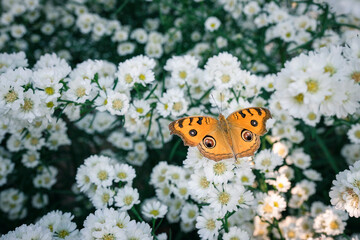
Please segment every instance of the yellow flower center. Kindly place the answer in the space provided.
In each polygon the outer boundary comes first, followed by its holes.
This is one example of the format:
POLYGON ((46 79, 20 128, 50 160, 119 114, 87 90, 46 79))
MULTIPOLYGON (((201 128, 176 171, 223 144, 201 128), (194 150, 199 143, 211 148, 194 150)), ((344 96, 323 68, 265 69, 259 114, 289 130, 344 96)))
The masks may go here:
POLYGON ((60 231, 59 231, 57 236, 60 238, 64 239, 65 237, 69 235, 69 232, 66 230, 62 230, 60 231))
POLYGON ((102 238, 102 240, 115 240, 115 236, 112 234, 111 233, 104 235, 102 238))
POLYGON ((188 213, 188 217, 191 219, 195 217, 196 216, 196 212, 194 210, 190 210, 188 213))
POLYGON ((98 179, 100 179, 102 181, 106 180, 108 177, 108 173, 106 171, 102 170, 100 171, 99 171, 97 175, 98 179))
POLYGON ((121 110, 123 106, 123 102, 119 99, 116 99, 112 101, 112 108, 116 110, 121 110))
POLYGON ((358 131, 354 131, 356 132, 354 134, 356 138, 360 139, 360 130, 356 130, 358 131))
POLYGON ((187 188, 180 188, 179 191, 180 194, 183 195, 183 196, 187 194, 187 188))
POLYGON ((307 117, 308 117, 309 120, 315 120, 316 118, 316 114, 312 112, 310 113, 309 113, 307 117))
POLYGON ((103 203, 107 203, 109 201, 110 197, 111 196, 107 193, 106 193, 102 195, 102 199, 103 203))
POLYGON ((123 179, 125 179, 127 176, 128 175, 124 172, 120 172, 117 174, 118 178, 123 179))
POLYGON ((222 74, 221 81, 224 83, 228 83, 230 80, 231 79, 229 75, 228 74, 224 74, 223 76, 222 74))
POLYGON ((264 166, 270 166, 271 164, 271 160, 269 158, 265 158, 267 159, 262 160, 261 165, 264 166))
POLYGON ((210 183, 211 182, 207 181, 206 177, 201 177, 200 182, 200 186, 204 189, 208 188, 210 183))
POLYGON ((18 95, 17 94, 14 90, 10 90, 5 96, 5 100, 7 103, 11 103, 18 99, 18 95))
POLYGON ((230 194, 229 194, 225 192, 221 192, 218 196, 218 198, 219 202, 223 205, 225 205, 229 202, 230 198, 230 194))
POLYGON ((207 220, 206 224, 206 228, 210 230, 214 230, 216 226, 215 221, 212 219, 208 219, 210 220, 207 220))
POLYGON ((144 109, 143 108, 136 108, 136 112, 140 113, 141 115, 144 111, 144 109))
POLYGON ((46 87, 48 88, 44 88, 46 89, 44 90, 47 95, 53 95, 55 92, 54 88, 50 87, 46 87))
POLYGON ((353 72, 351 75, 351 77, 355 82, 360 83, 360 72, 353 72))
POLYGON ((246 176, 242 176, 241 179, 242 182, 249 182, 249 178, 246 176))
POLYGON ((76 89, 75 94, 78 98, 85 96, 86 92, 86 89, 84 87, 80 87, 76 89))
POLYGON ((330 224, 330 228, 334 230, 339 228, 339 226, 338 222, 334 220, 335 221, 331 221, 330 224))
POLYGON ((30 144, 34 146, 38 145, 39 141, 38 138, 33 138, 30 140, 30 144))
POLYGON ((168 187, 164 187, 162 190, 162 191, 164 195, 168 195, 170 193, 170 189, 168 187))
POLYGON ((295 236, 295 232, 293 230, 289 230, 287 234, 289 238, 294 238, 295 236))
POLYGON ((140 74, 139 77, 140 80, 145 80, 146 78, 144 74, 140 74))
POLYGON ((24 112, 28 112, 32 110, 33 108, 34 103, 31 99, 27 98, 26 99, 25 97, 24 102, 25 103, 21 104, 21 108, 22 108, 24 112))
POLYGON ((48 108, 53 108, 54 106, 54 105, 53 101, 48 102, 46 105, 48 108))
POLYGON ((307 91, 311 93, 316 93, 319 89, 318 82, 315 80, 311 79, 306 82, 307 87, 307 91))
POLYGON ((133 200, 133 196, 129 195, 127 196, 125 196, 124 199, 123 198, 125 204, 129 206, 130 205, 131 205, 134 199, 133 200))
POLYGON ((125 77, 125 82, 129 84, 133 82, 133 79, 130 74, 126 74, 125 77))
POLYGON ((158 216, 159 215, 159 211, 155 209, 154 209, 150 211, 150 214, 154 216, 158 216))
POLYGON ((326 65, 324 68, 324 72, 327 73, 331 74, 329 75, 331 76, 336 73, 336 69, 332 66, 330 65, 326 65))
POLYGON ((226 169, 226 167, 224 163, 220 162, 218 163, 216 163, 213 167, 214 173, 217 175, 221 175, 225 173, 226 169))
POLYGON ((301 93, 297 95, 293 98, 299 103, 302 104, 303 103, 304 95, 301 93))
POLYGON ((183 105, 182 102, 176 102, 175 104, 174 102, 173 108, 174 110, 179 112, 180 111, 183 109, 183 105))
POLYGON ((265 206, 263 208, 264 212, 267 213, 272 213, 273 211, 273 207, 269 204, 265 204, 265 206))
POLYGON ((187 72, 185 71, 181 71, 179 72, 179 76, 181 79, 185 79, 187 76, 187 72))

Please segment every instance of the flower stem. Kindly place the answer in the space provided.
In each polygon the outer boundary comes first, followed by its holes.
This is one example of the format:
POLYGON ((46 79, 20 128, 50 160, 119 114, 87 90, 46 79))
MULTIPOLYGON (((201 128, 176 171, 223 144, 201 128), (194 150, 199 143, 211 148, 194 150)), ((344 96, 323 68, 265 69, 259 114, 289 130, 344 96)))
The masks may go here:
POLYGON ((332 156, 323 140, 316 132, 316 129, 312 128, 313 136, 315 137, 316 141, 325 155, 326 158, 328 162, 332 168, 335 172, 336 173, 340 172, 339 171, 339 169, 336 164, 335 160, 332 156))

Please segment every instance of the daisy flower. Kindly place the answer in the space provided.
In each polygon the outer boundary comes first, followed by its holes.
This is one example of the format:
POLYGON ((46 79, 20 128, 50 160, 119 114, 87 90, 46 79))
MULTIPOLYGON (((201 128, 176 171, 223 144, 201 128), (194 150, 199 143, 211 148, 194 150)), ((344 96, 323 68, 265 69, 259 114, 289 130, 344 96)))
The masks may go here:
POLYGON ((123 115, 128 111, 129 105, 129 100, 128 96, 122 93, 117 92, 110 90, 107 93, 107 100, 106 98, 107 103, 105 106, 108 111, 113 115, 123 115))
POLYGON ((351 142, 355 144, 360 144, 360 123, 357 123, 359 124, 352 125, 350 129, 347 133, 347 135, 351 142))
POLYGON ((154 218, 152 219, 162 218, 164 217, 168 210, 167 206, 158 201, 154 199, 149 199, 151 200, 144 201, 144 202, 141 208, 141 211, 144 216, 145 217, 149 219, 154 218))
POLYGON ((212 17, 208 17, 205 22, 205 29, 211 32, 215 31, 216 30, 220 27, 221 23, 219 19, 217 17, 211 16, 212 17))
POLYGON ((250 238, 247 232, 235 226, 231 227, 230 227, 228 232, 223 234, 222 239, 225 240, 250 240, 250 238))
POLYGON ((139 198, 139 194, 137 190, 133 188, 126 186, 125 187, 120 189, 117 193, 115 197, 114 196, 115 202, 115 206, 119 207, 121 211, 125 211, 130 209, 136 204, 140 203, 139 198))
POLYGON ((203 207, 200 214, 196 219, 196 228, 198 229, 198 233, 201 239, 217 239, 221 225, 221 222, 217 220, 217 217, 212 210, 208 207, 203 207))

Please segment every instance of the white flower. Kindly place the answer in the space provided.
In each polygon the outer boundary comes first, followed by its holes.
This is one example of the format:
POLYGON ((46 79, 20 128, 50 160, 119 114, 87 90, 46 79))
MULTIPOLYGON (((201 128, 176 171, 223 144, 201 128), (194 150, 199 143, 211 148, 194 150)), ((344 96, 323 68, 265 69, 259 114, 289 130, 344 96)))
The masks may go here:
POLYGON ((309 155, 305 153, 304 153, 303 149, 299 148, 298 149, 294 149, 292 153, 286 158, 286 162, 289 164, 293 164, 298 167, 302 169, 305 169, 309 167, 311 163, 311 159, 309 155))
POLYGON ((350 129, 347 134, 349 139, 350 139, 351 142, 356 144, 360 144, 360 125, 359 123, 354 125, 350 128, 350 129))
POLYGON ((260 11, 260 8, 257 2, 255 1, 250 1, 246 6, 245 4, 244 11, 245 15, 250 16, 252 16, 256 14, 260 11))
POLYGON ((235 226, 231 227, 230 227, 228 232, 223 235, 222 239, 225 240, 250 240, 250 238, 247 232, 235 226))
POLYGON ((152 219, 163 218, 167 212, 167 206, 158 201, 154 199, 145 201, 144 202, 141 208, 141 211, 145 218, 152 219))
MULTIPOLYGON (((111 185, 112 185, 112 181, 114 180, 115 175, 114 170, 111 165, 107 164, 97 164, 96 167, 93 168, 89 174, 90 181, 95 184, 102 187, 107 187, 111 185)), ((104 158, 106 157, 101 157, 104 158)))
POLYGON ((192 179, 189 182, 189 189, 192 196, 197 198, 200 199, 207 197, 209 193, 215 191, 212 182, 208 180, 204 172, 201 170, 202 171, 197 171, 192 174, 190 178, 192 179))
POLYGON ((114 191, 110 189, 101 187, 99 185, 96 190, 94 196, 92 196, 91 200, 95 208, 105 208, 112 205, 114 200, 114 191))
POLYGON ((40 209, 46 206, 49 202, 49 198, 47 194, 36 193, 32 198, 32 200, 31 202, 33 207, 39 209, 40 209))
POLYGON ((72 79, 68 84, 69 90, 65 93, 67 93, 66 96, 69 100, 74 101, 79 103, 83 103, 88 99, 90 98, 90 93, 92 89, 91 81, 90 79, 86 79, 76 78, 77 79, 72 79))
POLYGON ((221 186, 220 186, 215 190, 211 192, 210 191, 208 202, 210 203, 209 207, 213 209, 220 216, 224 216, 227 212, 231 212, 237 209, 238 199, 239 201, 240 197, 238 190, 237 192, 234 185, 232 184, 226 184, 221 186))
POLYGON ((110 90, 109 92, 108 90, 106 109, 113 115, 123 115, 128 111, 129 105, 129 99, 127 95, 117 92, 110 90))
POLYGON ((130 42, 123 42, 125 43, 120 43, 118 46, 117 51, 120 56, 124 56, 130 54, 132 54, 134 52, 135 48, 135 44, 134 44, 130 42))
POLYGON ((313 181, 321 181, 322 179, 322 177, 320 173, 312 169, 308 169, 304 171, 303 170, 304 175, 309 179, 313 181))
POLYGON ((200 214, 196 219, 196 228, 198 229, 198 233, 200 237, 199 238, 212 240, 213 239, 217 239, 221 225, 221 222, 217 220, 217 216, 211 209, 207 207, 203 207, 200 214))
POLYGON ((35 151, 28 151, 27 153, 23 154, 22 158, 22 162, 25 166, 29 168, 33 168, 37 166, 40 162, 40 156, 39 152, 35 151))
POLYGON ((269 192, 268 194, 264 196, 264 198, 259 200, 259 204, 257 208, 258 215, 265 219, 270 220, 274 218, 279 220, 281 216, 281 212, 285 210, 286 208, 286 203, 284 198, 276 193, 272 192, 269 192))
POLYGON ((119 189, 119 190, 116 195, 114 199, 115 199, 115 206, 119 207, 121 211, 125 211, 130 209, 136 204, 140 203, 139 199, 139 195, 138 190, 127 186, 123 187, 125 188, 119 189))
POLYGON ((272 172, 275 168, 275 167, 280 165, 283 163, 283 159, 277 154, 274 153, 270 150, 263 150, 256 154, 256 155, 254 159, 255 164, 255 168, 265 173, 272 172))
POLYGON ((290 189, 291 185, 291 183, 287 177, 283 174, 276 177, 276 180, 269 180, 269 184, 273 185, 279 192, 286 192, 290 189))
POLYGON ((26 31, 26 29, 24 25, 12 25, 10 31, 11 29, 11 33, 12 37, 17 38, 15 39, 21 38, 25 35, 26 31))
POLYGON ((220 27, 221 23, 219 19, 217 17, 211 16, 212 17, 208 17, 205 22, 205 29, 211 32, 215 31, 216 30, 220 27))
POLYGON ((115 173, 114 181, 117 182, 121 181, 122 182, 132 183, 132 182, 136 175, 135 170, 135 169, 127 164, 116 164, 114 167, 114 175, 115 173))
POLYGON ((314 224, 313 226, 315 231, 319 233, 324 233, 331 236, 342 234, 345 228, 346 224, 347 223, 343 220, 347 220, 347 218, 345 219, 341 219, 343 218, 334 211, 336 210, 328 209, 325 212, 317 216, 314 220, 314 224))
POLYGON ((208 164, 205 165, 204 170, 206 178, 211 182, 213 182, 216 184, 221 183, 225 183, 229 180, 234 176, 234 172, 231 170, 235 167, 234 166, 230 160, 224 161, 226 160, 215 162, 217 161, 208 160, 208 164))
POLYGON ((181 221, 185 223, 194 222, 199 214, 199 209, 196 204, 187 203, 186 202, 181 210, 181 214, 180 215, 181 221))

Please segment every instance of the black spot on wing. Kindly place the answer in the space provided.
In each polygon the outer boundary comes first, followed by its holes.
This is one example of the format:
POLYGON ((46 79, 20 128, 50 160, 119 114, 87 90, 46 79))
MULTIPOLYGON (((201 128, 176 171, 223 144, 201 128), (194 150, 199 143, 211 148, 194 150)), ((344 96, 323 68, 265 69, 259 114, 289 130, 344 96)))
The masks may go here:
POLYGON ((262 114, 261 108, 254 108, 257 112, 260 117, 262 114))
POLYGON ((242 118, 245 118, 246 117, 246 113, 245 115, 242 111, 237 112, 240 114, 242 118))
POLYGON ((180 119, 179 121, 178 119, 178 124, 180 128, 183 128, 183 123, 185 119, 180 119))
POLYGON ((189 125, 190 127, 193 120, 192 116, 191 118, 190 116, 189 120, 190 120, 189 125))
POLYGON ((250 109, 246 109, 249 114, 250 112, 251 116, 253 116, 253 113, 251 113, 250 109))
POLYGON ((198 119, 197 123, 200 125, 202 125, 202 123, 203 117, 198 117, 198 119))

